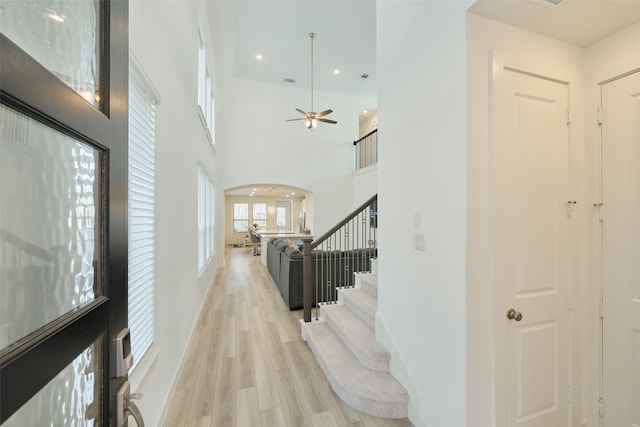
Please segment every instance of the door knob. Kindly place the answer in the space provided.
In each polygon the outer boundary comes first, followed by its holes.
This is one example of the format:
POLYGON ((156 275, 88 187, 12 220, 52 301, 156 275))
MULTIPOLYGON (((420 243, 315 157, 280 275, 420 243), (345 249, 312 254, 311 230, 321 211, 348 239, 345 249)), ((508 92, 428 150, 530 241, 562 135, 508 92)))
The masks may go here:
POLYGON ((511 320, 515 320, 517 322, 521 321, 523 317, 521 313, 512 308, 507 311, 507 318, 511 320))

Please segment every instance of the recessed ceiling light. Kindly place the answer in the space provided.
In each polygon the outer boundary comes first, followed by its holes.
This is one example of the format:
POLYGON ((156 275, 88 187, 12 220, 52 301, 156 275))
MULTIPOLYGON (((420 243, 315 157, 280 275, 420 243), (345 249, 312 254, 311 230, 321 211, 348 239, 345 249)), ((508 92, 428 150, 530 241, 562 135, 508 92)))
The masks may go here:
POLYGON ((340 74, 340 70, 338 69, 334 69, 333 72, 334 75, 336 75, 340 74))
POLYGON ((368 110, 364 110, 363 109, 362 114, 367 114, 368 112, 368 110))
POLYGON ((256 59, 260 61, 261 59, 262 61, 263 57, 261 54, 257 54, 256 57, 256 59))

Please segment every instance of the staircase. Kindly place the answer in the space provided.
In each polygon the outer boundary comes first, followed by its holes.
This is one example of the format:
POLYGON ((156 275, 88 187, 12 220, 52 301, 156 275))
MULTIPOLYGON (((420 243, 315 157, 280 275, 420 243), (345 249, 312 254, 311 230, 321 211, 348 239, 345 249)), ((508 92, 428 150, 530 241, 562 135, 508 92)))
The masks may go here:
POLYGON ((302 322, 302 335, 310 347, 333 389, 340 398, 354 409, 373 416, 385 418, 407 418, 409 397, 404 387, 389 374, 389 365, 390 353, 375 338, 375 314, 377 310, 377 260, 372 260, 372 273, 355 273, 355 288, 339 289, 339 299, 337 304, 321 305, 320 321, 308 323, 302 322))

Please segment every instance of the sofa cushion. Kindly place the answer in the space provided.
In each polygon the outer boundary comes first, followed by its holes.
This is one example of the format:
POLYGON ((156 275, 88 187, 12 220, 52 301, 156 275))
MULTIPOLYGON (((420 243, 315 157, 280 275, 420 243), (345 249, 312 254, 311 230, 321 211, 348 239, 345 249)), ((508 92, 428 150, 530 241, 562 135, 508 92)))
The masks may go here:
POLYGON ((280 251, 283 252, 284 252, 287 247, 289 246, 289 242, 291 242, 287 239, 283 239, 275 243, 276 248, 280 251))
POLYGON ((285 250, 286 255, 291 259, 302 259, 303 257, 303 253, 299 250, 297 246, 293 245, 289 245, 285 250))

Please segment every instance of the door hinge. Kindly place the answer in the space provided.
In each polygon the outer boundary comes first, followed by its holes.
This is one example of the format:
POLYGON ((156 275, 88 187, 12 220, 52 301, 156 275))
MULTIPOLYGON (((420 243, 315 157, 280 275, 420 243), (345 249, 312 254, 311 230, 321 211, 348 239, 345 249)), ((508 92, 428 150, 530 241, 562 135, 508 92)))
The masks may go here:
POLYGON ((602 417, 604 416, 604 402, 603 398, 600 398, 599 401, 599 406, 598 413, 599 411, 599 416, 602 417))
POLYGON ((567 399, 568 403, 572 403, 573 397, 572 387, 570 386, 569 385, 567 392, 567 399))
POLYGON ((603 123, 603 116, 601 108, 598 108, 597 111, 597 123, 598 125, 602 125, 603 123))
POLYGON ((566 111, 566 124, 569 125, 571 124, 571 120, 570 111, 568 108, 566 111))

